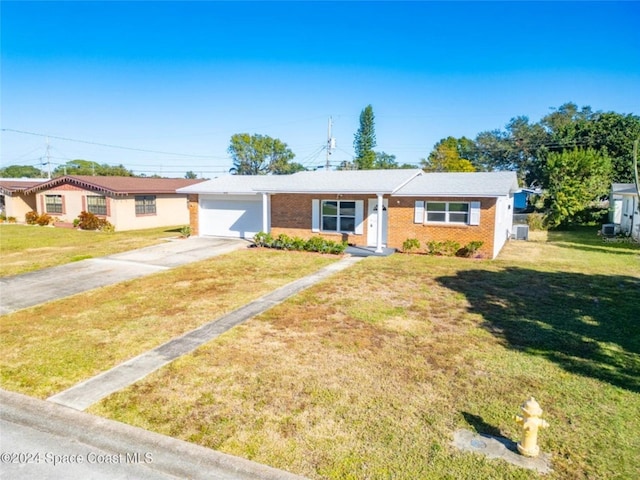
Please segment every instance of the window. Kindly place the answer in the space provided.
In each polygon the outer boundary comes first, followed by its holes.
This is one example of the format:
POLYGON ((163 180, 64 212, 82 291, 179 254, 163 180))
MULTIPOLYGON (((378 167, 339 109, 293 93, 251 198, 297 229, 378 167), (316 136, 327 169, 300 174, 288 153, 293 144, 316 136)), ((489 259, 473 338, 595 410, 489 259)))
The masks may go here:
POLYGON ((156 215, 156 196, 135 196, 135 211, 136 215, 156 215))
POLYGON ((46 213, 51 214, 63 214, 63 204, 61 195, 45 195, 45 207, 46 213))
POLYGON ((107 216, 107 204, 105 196, 87 196, 87 211, 95 215, 100 215, 107 216))
POLYGON ((426 202, 426 223, 452 223, 469 224, 469 203, 453 202, 426 202))
POLYGON ((322 201, 322 231, 349 232, 355 232, 356 222, 356 201, 322 201))

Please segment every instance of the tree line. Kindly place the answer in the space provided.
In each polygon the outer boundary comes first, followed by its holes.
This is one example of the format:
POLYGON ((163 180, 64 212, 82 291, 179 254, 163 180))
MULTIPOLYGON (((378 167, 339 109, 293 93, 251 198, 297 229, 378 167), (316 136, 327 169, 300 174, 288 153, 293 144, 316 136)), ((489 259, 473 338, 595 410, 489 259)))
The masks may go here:
MULTIPOLYGON (((574 103, 568 102, 557 108, 534 124, 525 116, 518 116, 511 119, 504 128, 479 132, 475 139, 448 137, 437 142, 430 153, 417 162, 425 172, 516 171, 522 186, 537 187, 547 190, 547 224, 554 226, 570 223, 584 217, 584 213, 590 203, 606 195, 612 182, 629 184, 634 181, 633 142, 640 137, 640 116, 611 112, 593 111, 590 105, 580 108, 574 103)), ((241 133, 232 135, 227 151, 233 163, 230 173, 236 175, 290 174, 306 169, 304 165, 294 161, 296 155, 285 142, 267 135, 241 133)), ((376 151, 375 118, 372 105, 367 105, 361 112, 353 144, 355 154, 352 160, 342 162, 337 169, 382 169, 417 168, 414 164, 398 164, 395 155, 382 151, 376 151)), ((54 177, 65 175, 136 176, 123 165, 112 166, 84 160, 74 160, 56 168, 52 173, 54 177)), ((39 178, 44 173, 36 167, 13 165, 0 170, 0 177, 18 177, 39 178)), ((184 178, 198 178, 194 172, 187 171, 184 178)))

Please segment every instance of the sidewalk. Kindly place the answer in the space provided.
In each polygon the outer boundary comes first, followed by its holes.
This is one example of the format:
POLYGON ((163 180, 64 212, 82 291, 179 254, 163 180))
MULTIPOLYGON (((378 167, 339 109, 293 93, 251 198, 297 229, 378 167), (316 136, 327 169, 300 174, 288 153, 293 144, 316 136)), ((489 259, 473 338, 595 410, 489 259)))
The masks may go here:
POLYGON ((151 480, 201 479, 230 480, 302 480, 302 477, 244 459, 114 421, 91 415, 54 404, 15 393, 0 390, 0 427, 2 434, 0 441, 2 460, 0 467, 0 477, 14 480, 46 480, 79 479, 107 480, 122 479, 151 480))

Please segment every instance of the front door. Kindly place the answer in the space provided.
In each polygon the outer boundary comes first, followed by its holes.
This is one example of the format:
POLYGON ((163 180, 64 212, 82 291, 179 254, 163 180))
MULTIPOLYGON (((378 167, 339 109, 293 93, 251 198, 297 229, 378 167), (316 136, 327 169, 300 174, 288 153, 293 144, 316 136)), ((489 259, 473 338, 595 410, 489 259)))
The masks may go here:
MULTIPOLYGON (((367 246, 377 246, 378 212, 378 206, 376 197, 368 200, 368 212, 367 219, 368 223, 367 242, 367 246)), ((382 230, 382 245, 386 247, 387 241, 387 237, 388 217, 387 213, 388 205, 388 199, 384 199, 383 201, 382 230)))

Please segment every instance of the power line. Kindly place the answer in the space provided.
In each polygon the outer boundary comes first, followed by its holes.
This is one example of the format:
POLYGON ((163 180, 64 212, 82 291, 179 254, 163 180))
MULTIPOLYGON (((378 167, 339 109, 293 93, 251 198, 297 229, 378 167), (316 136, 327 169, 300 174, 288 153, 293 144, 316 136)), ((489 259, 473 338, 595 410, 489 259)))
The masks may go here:
POLYGON ((11 132, 28 135, 51 138, 60 140, 73 142, 112 148, 149 153, 196 158, 221 159, 227 157, 216 157, 209 155, 198 155, 169 152, 146 149, 131 147, 121 146, 90 141, 50 135, 39 133, 6 128, 2 128, 2 131, 11 132))

